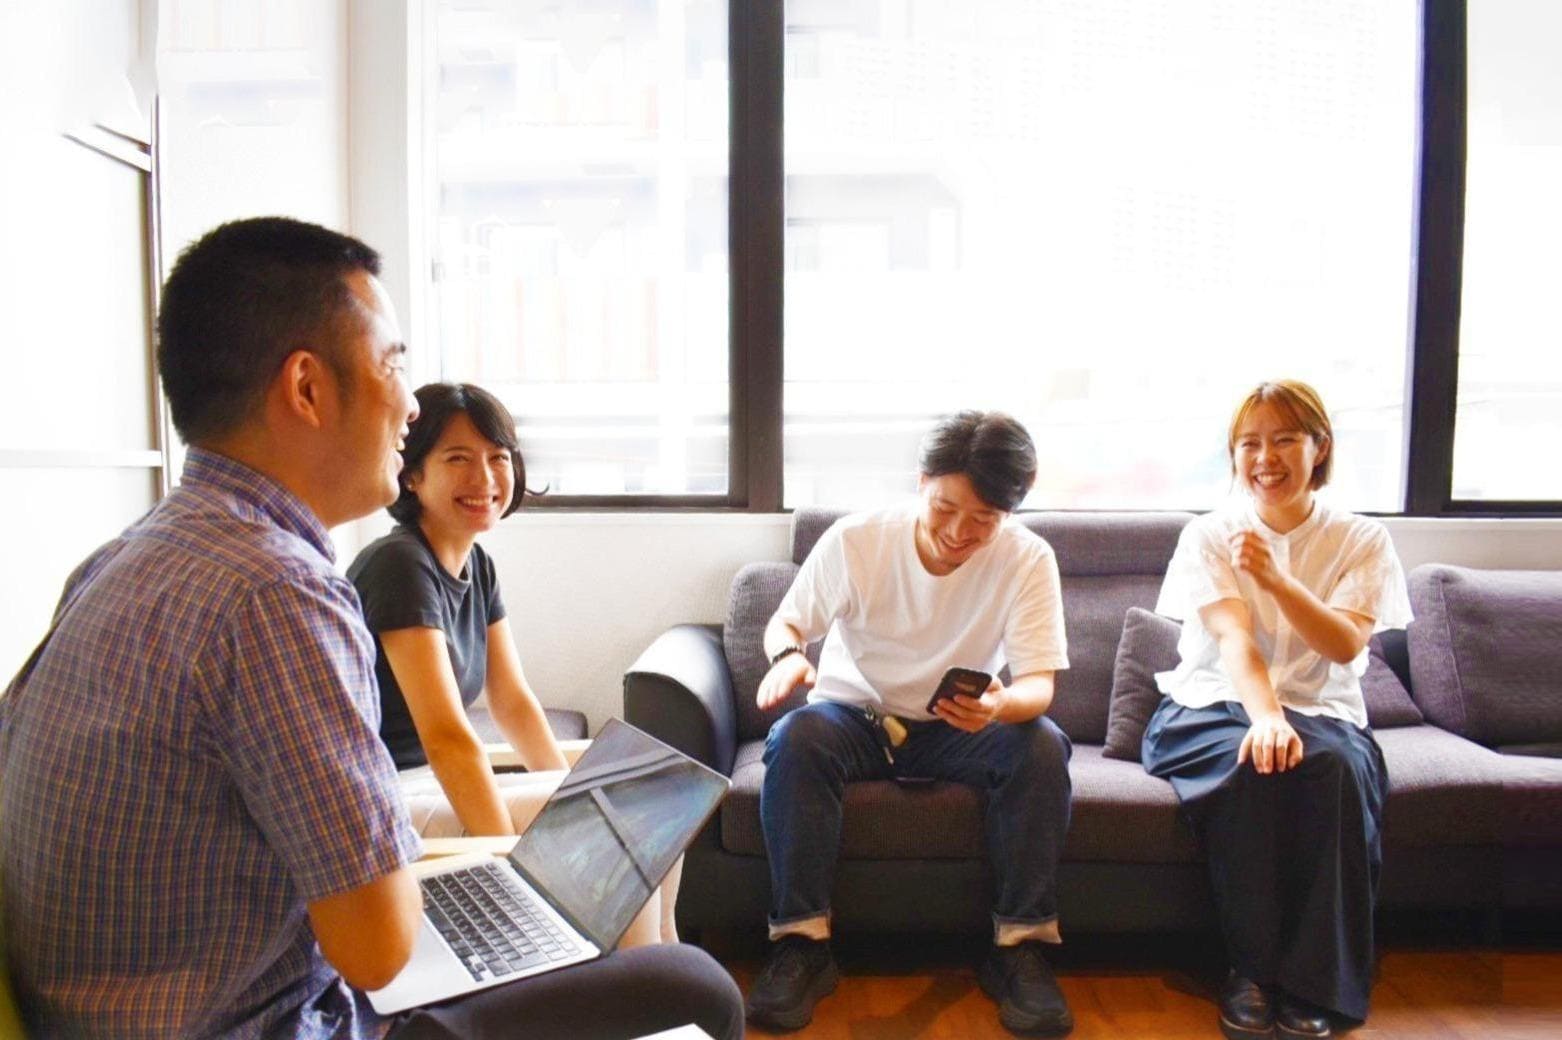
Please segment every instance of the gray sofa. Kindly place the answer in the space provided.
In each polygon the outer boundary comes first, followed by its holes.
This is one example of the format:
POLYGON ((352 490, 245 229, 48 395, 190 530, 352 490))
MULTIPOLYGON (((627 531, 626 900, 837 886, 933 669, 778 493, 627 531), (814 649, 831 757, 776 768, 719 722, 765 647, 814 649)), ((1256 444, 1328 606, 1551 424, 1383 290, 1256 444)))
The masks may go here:
MULTIPOLYGON (((1392 686, 1403 701, 1385 710, 1368 703, 1390 773, 1381 895, 1384 906, 1461 908, 1482 911, 1562 905, 1562 759, 1515 755, 1511 751, 1557 751, 1562 736, 1562 573, 1504 574, 1428 566, 1410 576, 1419 621, 1410 635, 1374 643, 1374 687, 1392 686), (1416 703, 1398 685, 1413 677, 1416 703), (1524 616, 1514 625, 1509 602, 1524 616)), ((1061 572, 1071 668, 1059 674, 1051 716, 1072 740, 1073 816, 1060 873, 1062 919, 1067 931, 1135 931, 1207 926, 1214 920, 1200 849, 1180 820, 1171 787, 1132 762, 1103 755, 1115 661, 1128 607, 1152 608, 1177 536, 1191 514, 1035 513, 1021 518, 1055 548, 1061 572)), ((753 694, 767 666, 761 644, 763 626, 818 537, 843 512, 808 508, 794 515, 791 561, 747 564, 734 579, 725 625, 678 625, 658 638, 625 674, 625 718, 732 778, 732 792, 687 855, 678 913, 685 929, 759 928, 765 919, 769 882, 758 811, 764 737, 775 718, 804 701, 801 692, 769 713, 757 711, 753 694)), ((967 932, 988 928, 992 884, 982 852, 980 794, 961 785, 866 782, 849 786, 833 909, 841 930, 967 932)))

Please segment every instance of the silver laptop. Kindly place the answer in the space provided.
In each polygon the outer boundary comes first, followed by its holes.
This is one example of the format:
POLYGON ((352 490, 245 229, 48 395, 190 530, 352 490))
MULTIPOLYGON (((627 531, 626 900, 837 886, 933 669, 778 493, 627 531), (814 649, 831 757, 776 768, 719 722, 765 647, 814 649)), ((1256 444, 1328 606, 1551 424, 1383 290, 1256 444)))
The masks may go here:
POLYGON ((423 874, 424 916, 409 963, 388 986, 367 994, 377 1012, 389 1014, 595 959, 614 947, 669 870, 719 804, 730 784, 727 779, 626 723, 610 719, 506 857, 458 857, 423 874))

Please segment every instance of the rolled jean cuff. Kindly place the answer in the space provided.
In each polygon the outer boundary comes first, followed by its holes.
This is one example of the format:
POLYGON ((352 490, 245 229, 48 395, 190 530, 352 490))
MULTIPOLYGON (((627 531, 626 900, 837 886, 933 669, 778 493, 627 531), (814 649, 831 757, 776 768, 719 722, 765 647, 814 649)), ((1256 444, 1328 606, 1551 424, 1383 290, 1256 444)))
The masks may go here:
POLYGON ((1016 945, 1024 941, 1036 940, 1052 944, 1061 944, 1062 940, 1058 916, 1054 915, 1043 921, 1026 921, 1003 918, 995 914, 993 918, 994 926, 994 944, 998 946, 1009 946, 1016 945))
POLYGON ((775 941, 787 935, 799 935, 813 940, 822 941, 830 939, 831 930, 830 913, 827 911, 820 914, 815 914, 782 921, 770 921, 768 928, 770 941, 775 941))

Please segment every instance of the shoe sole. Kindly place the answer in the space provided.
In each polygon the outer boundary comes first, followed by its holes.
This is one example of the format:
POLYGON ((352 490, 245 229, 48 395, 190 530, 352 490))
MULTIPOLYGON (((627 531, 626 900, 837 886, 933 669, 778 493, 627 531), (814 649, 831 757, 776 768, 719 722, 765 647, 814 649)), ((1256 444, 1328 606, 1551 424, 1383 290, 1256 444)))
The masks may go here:
POLYGON ((1294 1031, 1286 1028, 1277 1022, 1275 1028, 1277 1037, 1281 1040, 1332 1040, 1333 1035, 1332 1029, 1319 1033, 1294 1031))
POLYGON ((1060 1019, 1040 1019, 1024 1016, 1004 1004, 1004 981, 985 963, 979 972, 978 979, 980 987, 998 1006, 1000 1023, 1012 1033, 1033 1036, 1062 1036, 1070 1032, 1074 1026, 1071 1013, 1066 1010, 1060 1019))
POLYGON ((1219 1023, 1222 1034, 1229 1040, 1275 1040, 1277 1030, 1272 1026, 1266 1029, 1258 1030, 1242 1027, 1232 1023, 1220 1015, 1219 1023))
POLYGON ((801 1029, 812 1021, 814 1007, 818 1001, 834 992, 838 985, 839 973, 837 965, 832 961, 818 977, 808 991, 804 1002, 795 1009, 783 1010, 758 1010, 746 1008, 746 1018, 752 1024, 774 1032, 788 1032, 801 1029))

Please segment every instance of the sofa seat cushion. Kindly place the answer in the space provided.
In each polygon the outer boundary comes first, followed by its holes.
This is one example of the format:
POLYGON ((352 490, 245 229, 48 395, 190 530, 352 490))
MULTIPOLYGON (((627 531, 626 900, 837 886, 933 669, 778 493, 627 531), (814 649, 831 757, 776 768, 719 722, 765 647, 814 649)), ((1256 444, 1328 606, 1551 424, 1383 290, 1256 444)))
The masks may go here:
POLYGON ((1502 791, 1501 838, 1504 848, 1562 849, 1562 760, 1498 754, 1502 791))
POLYGON ((1496 753, 1429 724, 1374 732, 1383 751, 1389 777, 1390 792, 1385 810, 1384 844, 1402 848, 1497 845, 1501 841, 1503 781, 1501 758, 1496 753))
MULTIPOLYGON (((867 781, 846 786, 840 858, 855 860, 967 859, 984 854, 983 821, 984 797, 974 788, 954 782, 900 783, 893 781, 867 781)), ((720 809, 721 844, 726 851, 737 855, 765 856, 765 849, 759 811, 760 794, 764 776, 763 739, 740 744, 735 759, 731 788, 720 809)))
MULTIPOLYGON (((1064 853, 1066 860, 1159 863, 1197 862, 1201 858, 1193 836, 1178 818, 1176 797, 1168 783, 1148 775, 1139 764, 1105 760, 1098 745, 1075 745, 1070 771, 1073 784, 1073 817, 1064 853)), ((842 859, 883 860, 918 859, 967 859, 985 856, 984 797, 974 788, 954 783, 901 783, 889 781, 853 783, 846 789, 841 851, 842 859)), ((731 789, 720 810, 721 846, 731 854, 765 856, 758 808, 764 773, 762 741, 749 741, 738 748, 731 789)))
POLYGON ((1106 758, 1100 745, 1075 744, 1070 764, 1073 793, 1072 819, 1063 859, 1072 862, 1172 863, 1200 862, 1203 858, 1191 829, 1180 819, 1177 798, 1170 783, 1147 773, 1140 763, 1106 758))

